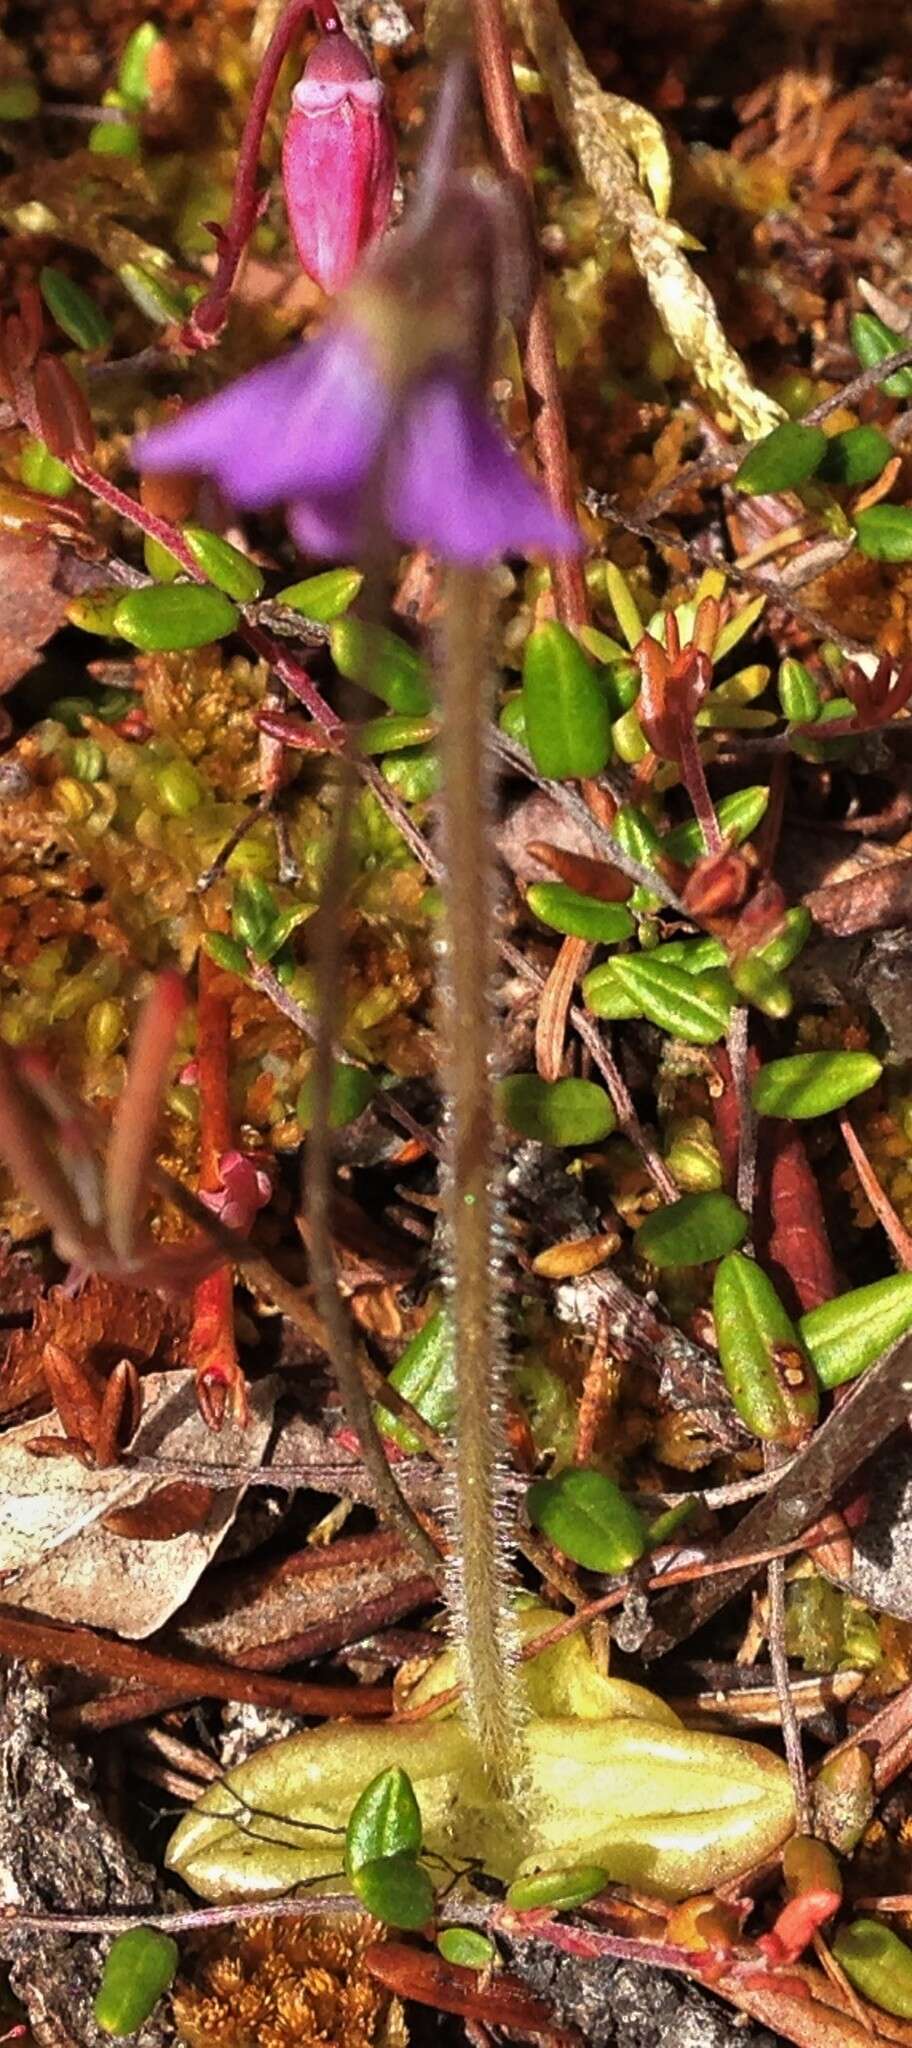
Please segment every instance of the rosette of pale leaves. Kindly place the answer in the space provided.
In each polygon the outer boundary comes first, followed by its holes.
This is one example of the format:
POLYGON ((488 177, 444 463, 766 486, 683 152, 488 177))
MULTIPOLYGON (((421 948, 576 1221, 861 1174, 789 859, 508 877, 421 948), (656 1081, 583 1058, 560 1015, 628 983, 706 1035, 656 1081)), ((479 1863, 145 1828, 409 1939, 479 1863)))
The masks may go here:
MULTIPOLYGON (((355 1798, 380 1772, 398 1766, 411 1778, 421 1810, 424 1853, 478 1866, 507 1884, 525 1873, 589 1864, 601 1866, 607 1878, 671 1897, 709 1889, 773 1852, 795 1824, 790 1783, 785 1764, 758 1745, 688 1730, 663 1702, 643 1687, 601 1675, 581 1635, 552 1645, 520 1667, 526 1707, 522 1760, 514 1785, 503 1794, 492 1791, 475 1744, 452 1704, 423 1721, 330 1725, 296 1734, 260 1751, 208 1791, 180 1823, 169 1846, 168 1865, 206 1899, 266 1898, 303 1885, 348 1888, 341 1869, 344 1832, 355 1798)), ((446 1651, 418 1683, 409 1704, 419 1706, 454 1685, 456 1656, 446 1651)), ((538 1605, 517 1616, 519 1633, 527 1642, 561 1618, 538 1605)))

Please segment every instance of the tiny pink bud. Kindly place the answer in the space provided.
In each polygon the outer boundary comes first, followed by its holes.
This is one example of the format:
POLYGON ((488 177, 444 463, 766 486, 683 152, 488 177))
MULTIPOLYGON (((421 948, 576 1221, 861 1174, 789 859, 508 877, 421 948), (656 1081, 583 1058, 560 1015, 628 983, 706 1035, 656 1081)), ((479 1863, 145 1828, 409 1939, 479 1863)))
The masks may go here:
POLYGON ((362 250, 381 235, 389 216, 395 179, 395 147, 383 87, 358 47, 341 31, 324 35, 314 48, 294 93, 283 146, 283 176, 287 210, 302 267, 328 293, 335 293, 348 283, 362 250))

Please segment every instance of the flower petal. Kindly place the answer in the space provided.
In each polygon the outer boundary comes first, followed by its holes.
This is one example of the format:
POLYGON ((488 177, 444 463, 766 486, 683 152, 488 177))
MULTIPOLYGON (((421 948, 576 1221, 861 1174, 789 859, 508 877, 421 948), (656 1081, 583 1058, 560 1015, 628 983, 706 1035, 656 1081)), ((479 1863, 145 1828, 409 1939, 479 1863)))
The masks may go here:
POLYGON ((358 488, 346 494, 340 493, 325 497, 315 496, 296 500, 287 508, 286 518, 289 529, 302 554, 318 559, 345 560, 356 558, 361 551, 365 538, 360 509, 361 492, 358 488))
POLYGON ((579 552, 583 542, 577 528, 554 511, 524 470, 520 460, 457 373, 441 367, 413 391, 404 411, 399 445, 390 452, 386 473, 385 512, 391 531, 406 544, 429 547, 443 559, 462 564, 482 564, 498 557, 533 552, 569 554, 579 552))
POLYGON ((387 425, 391 401, 363 342, 349 326, 333 324, 319 339, 241 378, 168 425, 153 431, 139 442, 135 456, 140 469, 201 472, 214 476, 228 498, 241 507, 255 509, 296 497, 349 491, 371 465, 387 425))

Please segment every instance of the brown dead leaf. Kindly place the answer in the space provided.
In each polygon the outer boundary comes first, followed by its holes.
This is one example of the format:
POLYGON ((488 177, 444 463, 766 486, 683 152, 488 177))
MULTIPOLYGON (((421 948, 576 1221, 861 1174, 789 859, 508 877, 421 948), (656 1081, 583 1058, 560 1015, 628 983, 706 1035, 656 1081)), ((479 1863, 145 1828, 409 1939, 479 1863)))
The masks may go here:
POLYGON ((133 1541, 154 1542, 167 1541, 177 1536, 200 1531, 206 1523, 215 1496, 213 1487, 192 1481, 177 1480, 158 1489, 142 1502, 112 1511, 103 1517, 103 1527, 111 1533, 133 1541))
MULTIPOLYGON (((183 1604, 232 1524, 246 1487, 242 1481, 209 1487, 204 1479, 175 1489, 168 1479, 168 1463, 256 1468, 263 1459, 270 1436, 277 1380, 258 1381, 250 1390, 251 1420, 246 1430, 228 1422, 217 1438, 208 1430, 197 1409, 193 1372, 149 1374, 143 1382, 144 1414, 132 1443, 130 1463, 104 1469, 88 1467, 75 1458, 36 1459, 28 1447, 36 1431, 30 1421, 13 1426, 0 1439, 0 1575, 5 1603, 69 1623, 84 1622, 135 1640, 155 1632, 183 1604), (136 1459, 164 1462, 163 1469, 137 1470, 136 1459), (200 1500, 192 1495, 210 1495, 205 1521, 199 1522, 200 1500), (139 1515, 137 1523, 110 1520, 126 1512, 139 1515), (171 1516, 171 1526, 162 1523, 162 1512, 171 1516)), ((63 1427, 54 1417, 47 1430, 62 1437, 63 1427)))
POLYGON ((55 580, 60 552, 50 539, 0 532, 0 693, 5 692, 34 666, 44 645, 65 621, 69 599, 64 591, 57 588, 55 580))
POLYGON ((50 1343, 58 1346, 74 1360, 104 1373, 125 1357, 141 1369, 153 1360, 164 1368, 184 1362, 189 1313, 185 1303, 123 1286, 109 1279, 92 1276, 77 1294, 56 1287, 39 1303, 31 1327, 13 1333, 0 1376, 0 1416, 40 1401, 46 1406, 45 1349, 50 1343))
POLYGON ((830 935, 848 937, 863 932, 882 930, 912 923, 912 858, 906 856, 881 863, 859 861, 854 871, 811 892, 804 897, 805 904, 819 926, 830 935))

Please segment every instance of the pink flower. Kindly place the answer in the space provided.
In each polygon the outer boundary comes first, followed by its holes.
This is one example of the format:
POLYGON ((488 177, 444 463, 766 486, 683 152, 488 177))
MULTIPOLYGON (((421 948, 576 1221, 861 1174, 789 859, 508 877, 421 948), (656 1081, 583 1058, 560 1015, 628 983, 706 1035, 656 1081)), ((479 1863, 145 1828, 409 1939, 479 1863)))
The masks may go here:
POLYGON ((269 1203, 273 1191, 271 1173, 254 1157, 235 1149, 222 1154, 219 1164, 221 1186, 217 1191, 201 1192, 199 1199, 227 1227, 247 1237, 258 1211, 269 1203))
POLYGON ((287 212, 303 270, 328 293, 336 293, 349 282, 361 252, 378 238, 388 222, 395 180, 395 146, 382 86, 356 44, 339 31, 324 35, 314 49, 295 88, 283 145, 283 174, 287 212))

